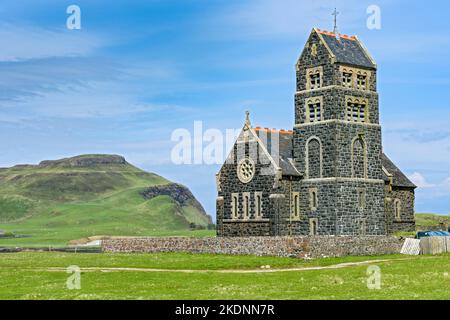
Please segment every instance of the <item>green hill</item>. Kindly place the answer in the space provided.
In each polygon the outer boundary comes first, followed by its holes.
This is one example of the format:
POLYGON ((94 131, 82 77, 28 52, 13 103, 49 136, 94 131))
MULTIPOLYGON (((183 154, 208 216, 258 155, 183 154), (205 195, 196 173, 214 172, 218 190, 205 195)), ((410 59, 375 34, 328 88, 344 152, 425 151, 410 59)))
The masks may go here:
POLYGON ((20 165, 10 168, 0 168, 0 231, 29 236, 24 238, 6 239, 0 238, 0 245, 64 245, 70 240, 97 235, 118 235, 123 236, 173 234, 190 234, 190 228, 206 229, 211 222, 211 218, 205 212, 201 205, 187 188, 169 181, 158 175, 144 171, 129 164, 123 157, 115 155, 83 155, 75 157, 52 161, 44 161, 37 165, 20 165))
POLYGON ((449 225, 450 227, 450 215, 442 215, 426 213, 418 213, 415 215, 416 223, 418 229, 423 230, 428 230, 432 229, 441 230, 448 228, 449 225))

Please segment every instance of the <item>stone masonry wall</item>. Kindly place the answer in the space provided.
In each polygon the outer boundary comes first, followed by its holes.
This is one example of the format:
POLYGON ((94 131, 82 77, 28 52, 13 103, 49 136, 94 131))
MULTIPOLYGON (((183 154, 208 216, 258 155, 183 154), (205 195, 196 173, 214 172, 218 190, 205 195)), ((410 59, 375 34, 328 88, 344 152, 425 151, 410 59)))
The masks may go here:
POLYGON ((102 251, 116 253, 137 253, 179 252, 240 255, 272 256, 306 258, 335 257, 353 255, 378 255, 399 253, 403 242, 400 238, 385 236, 364 236, 360 237, 348 236, 321 236, 309 237, 296 236, 292 237, 207 237, 203 238, 187 237, 150 237, 103 240, 102 245, 102 251))
POLYGON ((386 188, 386 201, 385 205, 386 221, 388 234, 392 234, 398 232, 408 232, 415 231, 416 227, 415 224, 414 211, 415 213, 414 207, 415 197, 414 190, 410 188, 404 188, 394 187, 391 191, 387 185, 386 188), (395 215, 395 201, 400 199, 401 207, 401 214, 400 219, 397 219, 395 215))

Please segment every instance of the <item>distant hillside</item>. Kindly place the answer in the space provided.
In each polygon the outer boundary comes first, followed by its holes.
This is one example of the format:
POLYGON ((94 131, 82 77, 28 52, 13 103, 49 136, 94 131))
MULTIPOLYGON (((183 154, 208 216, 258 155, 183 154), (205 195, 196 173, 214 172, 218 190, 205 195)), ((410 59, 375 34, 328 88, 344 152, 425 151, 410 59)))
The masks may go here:
POLYGON ((450 215, 441 215, 433 214, 419 213, 415 215, 416 221, 417 229, 422 230, 440 230, 447 229, 450 225, 450 215))
MULTIPOLYGON (((186 187, 172 183, 160 176, 142 170, 128 163, 123 157, 116 155, 82 155, 75 157, 51 161, 43 161, 37 165, 19 165, 9 168, 0 168, 0 230, 32 235, 26 242, 56 243, 93 235, 143 235, 180 230, 188 230, 193 227, 198 229, 205 228, 212 222, 200 204, 186 187)), ((4 243, 18 241, 18 239, 0 239, 0 246, 4 243)))

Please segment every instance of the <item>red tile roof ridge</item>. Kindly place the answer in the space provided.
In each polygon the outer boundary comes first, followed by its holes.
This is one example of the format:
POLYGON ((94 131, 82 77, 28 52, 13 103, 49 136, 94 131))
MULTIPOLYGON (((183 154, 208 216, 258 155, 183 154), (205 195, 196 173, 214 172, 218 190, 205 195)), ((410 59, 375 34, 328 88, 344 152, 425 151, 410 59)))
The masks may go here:
MULTIPOLYGON (((344 34, 339 34, 339 37, 344 39, 356 41, 357 40, 356 36, 351 36, 344 34)), ((319 29, 317 29, 318 32, 325 35, 336 37, 336 34, 333 32, 328 31, 319 29)))
POLYGON ((288 130, 282 129, 277 130, 276 128, 272 128, 272 129, 266 127, 264 128, 258 126, 254 128, 257 131, 263 131, 273 133, 290 134, 294 133, 293 132, 292 130, 288 130))

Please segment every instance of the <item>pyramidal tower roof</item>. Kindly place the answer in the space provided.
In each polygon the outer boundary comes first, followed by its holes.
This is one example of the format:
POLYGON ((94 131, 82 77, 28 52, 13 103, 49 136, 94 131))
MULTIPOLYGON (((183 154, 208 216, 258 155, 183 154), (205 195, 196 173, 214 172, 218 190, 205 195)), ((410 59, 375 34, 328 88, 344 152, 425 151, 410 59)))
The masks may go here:
POLYGON ((338 35, 333 32, 325 31, 314 27, 313 32, 316 32, 329 51, 329 52, 334 58, 337 63, 345 64, 367 68, 376 69, 377 67, 375 60, 372 58, 367 50, 361 42, 356 36, 350 36, 343 34, 338 35))

